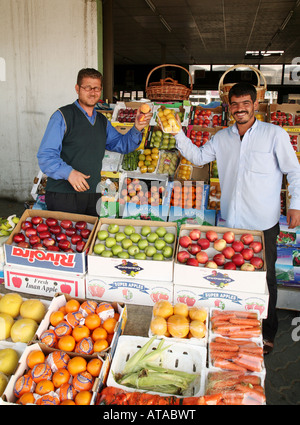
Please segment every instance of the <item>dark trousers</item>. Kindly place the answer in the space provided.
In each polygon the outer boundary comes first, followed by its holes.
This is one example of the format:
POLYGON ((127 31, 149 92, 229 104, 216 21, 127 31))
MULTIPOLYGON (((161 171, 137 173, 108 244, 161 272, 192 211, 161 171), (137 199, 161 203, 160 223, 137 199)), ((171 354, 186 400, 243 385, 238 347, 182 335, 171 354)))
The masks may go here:
POLYGON ((53 211, 58 211, 79 214, 94 216, 99 216, 100 211, 100 207, 98 201, 101 197, 101 193, 90 193, 86 192, 74 193, 67 193, 47 192, 46 190, 45 198, 45 202, 48 210, 53 211), (97 209, 99 210, 97 213, 97 209))
POLYGON ((277 249, 276 240, 280 230, 279 225, 278 223, 271 228, 264 231, 265 249, 265 253, 267 269, 267 282, 269 294, 268 314, 267 318, 263 320, 263 338, 270 341, 274 341, 277 332, 278 326, 278 322, 276 309, 277 297, 277 285, 275 267, 275 263, 277 259, 277 249))

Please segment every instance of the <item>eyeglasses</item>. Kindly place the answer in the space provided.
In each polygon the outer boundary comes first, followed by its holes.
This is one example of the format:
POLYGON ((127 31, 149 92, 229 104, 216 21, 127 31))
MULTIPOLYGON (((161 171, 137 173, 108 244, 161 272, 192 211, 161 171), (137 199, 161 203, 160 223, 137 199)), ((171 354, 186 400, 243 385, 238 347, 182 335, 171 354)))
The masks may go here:
POLYGON ((87 86, 83 87, 85 86, 79 86, 85 90, 85 91, 90 92, 93 90, 96 92, 101 92, 102 88, 103 87, 95 87, 87 86))

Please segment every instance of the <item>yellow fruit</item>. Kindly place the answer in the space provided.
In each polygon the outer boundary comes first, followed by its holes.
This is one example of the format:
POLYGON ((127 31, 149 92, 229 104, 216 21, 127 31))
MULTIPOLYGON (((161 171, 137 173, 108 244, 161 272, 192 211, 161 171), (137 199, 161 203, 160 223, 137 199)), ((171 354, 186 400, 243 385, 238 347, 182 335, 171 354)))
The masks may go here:
POLYGON ((178 303, 174 305, 174 314, 178 314, 184 316, 184 317, 188 317, 189 315, 189 310, 187 305, 183 303, 178 303))
POLYGON ((18 342, 29 343, 33 338, 38 327, 38 323, 31 319, 18 319, 14 324, 11 329, 11 338, 13 342, 18 342))
POLYGON ((27 318, 35 320, 38 323, 40 323, 44 317, 46 313, 46 309, 44 304, 39 300, 37 299, 28 299, 22 303, 20 310, 20 314, 23 318, 27 318))
POLYGON ((190 322, 190 332, 193 337, 198 338, 204 338, 206 334, 206 327, 204 323, 202 321, 198 320, 194 320, 190 322))
POLYGON ((19 294, 13 293, 6 293, 0 300, 0 313, 5 313, 10 315, 14 318, 15 318, 19 315, 20 311, 21 304, 23 303, 23 299, 22 298, 19 294))
POLYGON ((7 385, 8 381, 8 377, 2 372, 0 372, 0 397, 1 397, 7 385))
POLYGON ((191 320, 198 320, 202 322, 203 322, 206 320, 207 316, 207 312, 204 308, 196 307, 194 306, 189 309, 189 316, 191 320))
POLYGON ((183 316, 176 314, 178 315, 173 315, 168 318, 167 321, 167 325, 169 333, 174 337, 180 338, 184 338, 188 335, 189 331, 189 322, 187 318, 183 316))
POLYGON ((8 314, 4 313, 0 313, 0 340, 2 340, 6 339, 10 337, 11 327, 12 327, 14 323, 14 319, 8 314))
POLYGON ((150 329, 153 334, 156 335, 165 335, 167 331, 167 323, 166 319, 160 316, 155 316, 151 321, 150 325, 150 329))
POLYGON ((172 315, 173 315, 173 307, 171 303, 169 301, 165 300, 158 300, 153 307, 153 315, 156 316, 160 316, 166 319, 172 315))
POLYGON ((18 364, 19 358, 17 351, 11 348, 0 349, 0 372, 5 373, 3 374, 9 375, 13 374, 18 364))

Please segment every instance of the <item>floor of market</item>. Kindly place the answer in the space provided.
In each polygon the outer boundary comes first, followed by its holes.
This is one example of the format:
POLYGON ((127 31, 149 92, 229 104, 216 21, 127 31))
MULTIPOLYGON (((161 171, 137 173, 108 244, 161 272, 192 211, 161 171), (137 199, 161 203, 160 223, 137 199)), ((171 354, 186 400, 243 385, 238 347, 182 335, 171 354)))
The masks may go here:
MULTIPOLYGON (((279 326, 274 348, 271 354, 265 356, 266 375, 265 386, 266 397, 268 405, 300 405, 300 381, 299 377, 300 363, 300 312, 289 310, 278 309, 279 326)), ((148 330, 151 317, 152 308, 143 306, 132 305, 128 305, 128 319, 124 334, 139 336, 148 336, 148 330)), ((0 199, 0 217, 5 217, 14 214, 20 217, 26 208, 24 203, 14 201, 7 199, 0 199)), ((4 289, 5 288, 1 288, 1 293, 4 289)))

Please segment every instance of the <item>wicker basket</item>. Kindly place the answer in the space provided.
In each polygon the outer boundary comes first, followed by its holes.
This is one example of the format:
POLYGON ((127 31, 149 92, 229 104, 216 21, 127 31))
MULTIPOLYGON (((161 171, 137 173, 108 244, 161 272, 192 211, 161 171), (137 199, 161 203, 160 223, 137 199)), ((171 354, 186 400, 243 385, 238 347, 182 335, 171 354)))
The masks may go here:
POLYGON ((178 65, 168 64, 164 64, 154 68, 148 75, 146 82, 146 94, 149 99, 153 101, 180 101, 188 99, 192 91, 192 77, 188 70, 183 67, 178 65), (182 69, 188 73, 190 78, 190 88, 178 83, 178 81, 168 77, 169 78, 162 79, 158 82, 153 82, 148 85, 151 74, 156 70, 163 67, 167 67, 168 66, 173 67, 177 67, 182 69))
POLYGON ((219 85, 218 88, 221 100, 225 103, 228 104, 229 100, 228 98, 228 94, 232 86, 233 86, 237 83, 232 83, 224 84, 224 79, 227 74, 237 68, 242 68, 246 67, 250 69, 256 74, 257 78, 257 86, 256 84, 257 98, 258 102, 263 102, 265 94, 267 87, 266 79, 259 69, 256 68, 249 65, 239 64, 241 65, 235 65, 229 68, 222 76, 219 81, 219 85), (262 81, 262 86, 261 84, 262 81))

